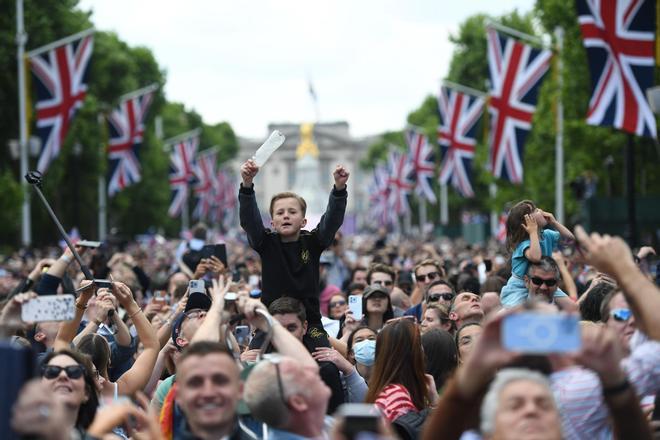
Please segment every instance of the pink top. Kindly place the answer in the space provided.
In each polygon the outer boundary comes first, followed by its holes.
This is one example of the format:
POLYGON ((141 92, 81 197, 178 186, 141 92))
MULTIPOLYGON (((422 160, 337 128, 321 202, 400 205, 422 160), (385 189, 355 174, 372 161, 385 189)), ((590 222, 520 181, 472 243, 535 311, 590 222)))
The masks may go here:
POLYGON ((391 422, 403 415, 411 411, 418 411, 414 404, 408 391, 404 386, 397 384, 390 384, 383 389, 378 396, 375 402, 375 404, 382 412, 385 417, 391 422))

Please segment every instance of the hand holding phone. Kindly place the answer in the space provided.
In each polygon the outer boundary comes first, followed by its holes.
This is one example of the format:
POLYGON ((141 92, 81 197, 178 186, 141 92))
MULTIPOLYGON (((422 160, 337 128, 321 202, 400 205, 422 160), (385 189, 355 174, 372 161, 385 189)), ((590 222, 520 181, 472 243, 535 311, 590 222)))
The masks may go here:
POLYGON ((358 320, 358 321, 362 319, 363 315, 362 302, 362 296, 358 295, 350 295, 348 298, 348 305, 349 309, 353 315, 354 319, 358 320))
POLYGON ((501 340, 503 347, 507 350, 513 352, 538 354, 557 353, 568 353, 580 351, 581 345, 581 332, 578 317, 573 315, 525 312, 506 316, 502 321, 501 340))

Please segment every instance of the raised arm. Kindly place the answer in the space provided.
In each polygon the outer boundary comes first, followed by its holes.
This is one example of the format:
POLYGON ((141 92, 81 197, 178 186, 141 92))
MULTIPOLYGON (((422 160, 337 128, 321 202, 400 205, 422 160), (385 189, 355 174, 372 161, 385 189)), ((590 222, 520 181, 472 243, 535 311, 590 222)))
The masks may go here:
POLYGON ((212 303, 204 320, 195 333, 190 342, 193 343, 202 341, 225 342, 221 339, 224 333, 221 329, 223 325, 224 297, 228 290, 230 283, 226 283, 222 275, 219 280, 213 280, 213 285, 211 292, 212 303))
POLYGON ((132 320, 144 348, 142 352, 135 361, 132 367, 117 380, 118 390, 119 394, 124 395, 131 395, 137 391, 142 389, 146 386, 156 362, 157 356, 160 348, 156 332, 134 299, 130 289, 124 283, 118 282, 113 282, 113 293, 132 320))
POLYGON ((554 215, 552 213, 543 211, 543 216, 546 220, 550 226, 551 226, 559 232, 562 238, 573 240, 575 240, 575 237, 571 231, 555 219, 554 215))
POLYGON ((592 265, 600 271, 612 276, 621 288, 636 319, 637 326, 651 339, 660 340, 660 322, 657 318, 657 310, 660 310, 660 290, 642 273, 634 262, 630 248, 620 237, 602 236, 596 232, 589 235, 579 225, 576 229, 576 236, 583 250, 583 254, 587 263, 592 265))
POLYGON ((83 280, 81 284, 81 289, 80 294, 75 304, 75 314, 73 320, 69 321, 65 321, 61 323, 53 346, 54 351, 70 348, 70 345, 76 336, 83 316, 89 300, 96 290, 91 280, 83 280))
POLYGON ((253 179, 259 171, 259 167, 250 159, 241 166, 242 183, 239 192, 239 214, 241 227, 246 231, 250 245, 256 249, 260 247, 265 235, 265 231, 257 203, 253 186, 253 179))
POLYGON ((530 242, 530 246, 524 251, 524 255, 527 260, 534 263, 538 263, 542 256, 542 251, 540 245, 538 230, 538 225, 535 219, 531 215, 527 214, 525 217, 525 222, 522 226, 528 233, 530 242))
POLYGON ((330 195, 326 211, 321 218, 317 227, 317 232, 320 244, 323 248, 327 248, 331 243, 337 231, 342 225, 346 208, 347 198, 346 184, 350 174, 343 166, 337 165, 333 173, 334 185, 330 195))
MULTIPOLYGON (((273 337, 271 342, 280 354, 290 357, 296 360, 303 366, 312 366, 318 369, 318 365, 301 342, 294 336, 275 319, 271 317, 273 324, 273 337)), ((237 301, 238 308, 240 312, 245 314, 246 318, 252 327, 255 327, 265 332, 268 332, 268 325, 265 319, 261 315, 256 313, 256 309, 260 309, 270 316, 265 305, 258 300, 240 296, 237 301)))

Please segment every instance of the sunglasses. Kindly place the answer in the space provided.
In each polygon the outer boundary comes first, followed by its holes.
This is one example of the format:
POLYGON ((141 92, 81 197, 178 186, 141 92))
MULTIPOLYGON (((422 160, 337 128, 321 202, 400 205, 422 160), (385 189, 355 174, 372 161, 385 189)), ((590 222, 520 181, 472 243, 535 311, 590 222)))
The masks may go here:
POLYGON ((84 372, 84 368, 80 365, 73 365, 65 367, 62 367, 54 365, 46 365, 42 367, 42 376, 48 379, 54 379, 58 377, 63 370, 69 379, 78 379, 82 377, 84 372))
POLYGON ((632 313, 630 309, 625 309, 621 308, 619 309, 615 309, 611 311, 610 312, 610 316, 615 320, 619 322, 626 322, 632 317, 632 313))
POLYGON ((393 281, 386 281, 376 280, 375 282, 374 280, 372 284, 376 285, 380 285, 391 286, 393 285, 393 281))
POLYGON ((338 300, 340 301, 330 302, 329 305, 330 307, 343 306, 347 304, 345 300, 338 300))
POLYGON ((454 297, 455 296, 451 293, 444 293, 440 294, 432 294, 428 295, 427 302, 436 302, 442 299, 446 301, 451 301, 454 297))
POLYGON ((542 286, 540 285, 544 284, 548 287, 552 287, 556 285, 558 280, 554 279, 545 279, 538 277, 531 277, 530 279, 533 284, 537 286, 542 286))
POLYGON ((424 275, 416 275, 416 280, 420 282, 425 282, 428 277, 428 281, 433 281, 441 276, 439 272, 432 272, 424 275))

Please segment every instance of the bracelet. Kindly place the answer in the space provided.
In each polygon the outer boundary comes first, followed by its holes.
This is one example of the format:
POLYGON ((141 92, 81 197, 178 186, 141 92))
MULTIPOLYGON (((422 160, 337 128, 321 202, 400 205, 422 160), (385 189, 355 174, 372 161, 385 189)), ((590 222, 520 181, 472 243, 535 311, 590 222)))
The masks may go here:
POLYGON ((102 322, 102 320, 100 320, 97 318, 96 318, 92 321, 98 328, 102 322))
POLYGON ((624 379, 620 384, 610 387, 603 387, 602 394, 603 392, 603 396, 607 397, 616 395, 620 394, 624 392, 630 388, 630 384, 628 380, 624 379))
POLYGON ((87 305, 86 304, 84 305, 77 301, 75 303, 75 307, 78 309, 83 311, 87 309, 87 305))
POLYGON ((142 310, 141 308, 138 308, 138 310, 129 315, 129 319, 131 319, 139 313, 143 311, 142 310))

